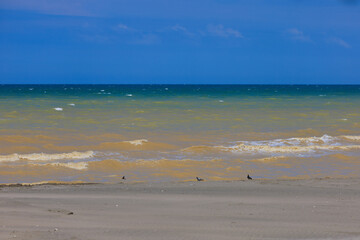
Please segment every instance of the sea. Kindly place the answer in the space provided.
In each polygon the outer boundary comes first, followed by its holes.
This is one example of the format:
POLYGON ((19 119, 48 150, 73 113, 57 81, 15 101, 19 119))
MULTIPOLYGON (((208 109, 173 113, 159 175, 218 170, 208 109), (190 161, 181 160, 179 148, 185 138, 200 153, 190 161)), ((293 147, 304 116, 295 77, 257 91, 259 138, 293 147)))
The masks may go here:
POLYGON ((99 183, 178 181, 196 181, 196 176, 210 181, 246 180, 247 173, 255 179, 301 179, 324 178, 348 178, 360 176, 360 85, 83 85, 0 85, 0 183, 36 183, 40 182, 99 183))

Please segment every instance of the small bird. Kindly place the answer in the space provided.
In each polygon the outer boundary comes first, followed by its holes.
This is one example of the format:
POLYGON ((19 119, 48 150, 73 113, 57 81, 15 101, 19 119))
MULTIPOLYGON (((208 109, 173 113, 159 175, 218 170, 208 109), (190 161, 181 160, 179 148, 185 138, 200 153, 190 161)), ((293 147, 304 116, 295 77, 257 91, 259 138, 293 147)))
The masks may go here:
POLYGON ((124 176, 121 178, 124 180, 126 180, 126 177, 124 176))
POLYGON ((249 175, 248 173, 247 178, 248 180, 252 180, 252 176, 251 178, 249 175))
POLYGON ((196 176, 197 181, 204 181, 204 179, 197 177, 196 176))

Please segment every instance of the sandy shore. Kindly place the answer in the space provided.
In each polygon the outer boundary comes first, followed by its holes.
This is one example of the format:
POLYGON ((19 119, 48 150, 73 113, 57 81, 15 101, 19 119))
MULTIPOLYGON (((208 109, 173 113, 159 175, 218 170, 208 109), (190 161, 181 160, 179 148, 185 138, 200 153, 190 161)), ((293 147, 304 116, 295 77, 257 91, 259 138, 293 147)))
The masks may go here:
POLYGON ((129 183, 106 185, 47 185, 27 187, 0 187, 0 239, 93 239, 211 239, 360 239, 360 179, 314 179, 312 180, 265 180, 222 182, 151 183, 129 183))

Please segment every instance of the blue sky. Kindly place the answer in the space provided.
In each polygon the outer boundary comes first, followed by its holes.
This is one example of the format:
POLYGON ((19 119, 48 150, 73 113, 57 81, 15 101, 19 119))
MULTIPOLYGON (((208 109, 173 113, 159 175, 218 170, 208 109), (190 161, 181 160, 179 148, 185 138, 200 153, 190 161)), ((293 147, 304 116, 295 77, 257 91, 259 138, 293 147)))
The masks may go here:
POLYGON ((173 0, 0 0, 0 83, 179 83, 300 84, 360 84, 360 2, 353 0, 173 0))

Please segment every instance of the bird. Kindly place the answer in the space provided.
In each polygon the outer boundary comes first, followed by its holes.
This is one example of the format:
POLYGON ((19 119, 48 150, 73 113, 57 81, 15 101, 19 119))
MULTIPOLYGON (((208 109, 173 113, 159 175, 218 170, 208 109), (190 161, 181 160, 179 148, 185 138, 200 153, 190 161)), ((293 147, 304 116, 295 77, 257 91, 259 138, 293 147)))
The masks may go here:
POLYGON ((197 181, 204 181, 204 179, 197 177, 196 176, 197 181))
POLYGON ((124 176, 121 178, 124 180, 126 180, 126 177, 124 176))
POLYGON ((247 178, 248 180, 252 180, 252 176, 251 178, 249 175, 248 173, 247 178))

